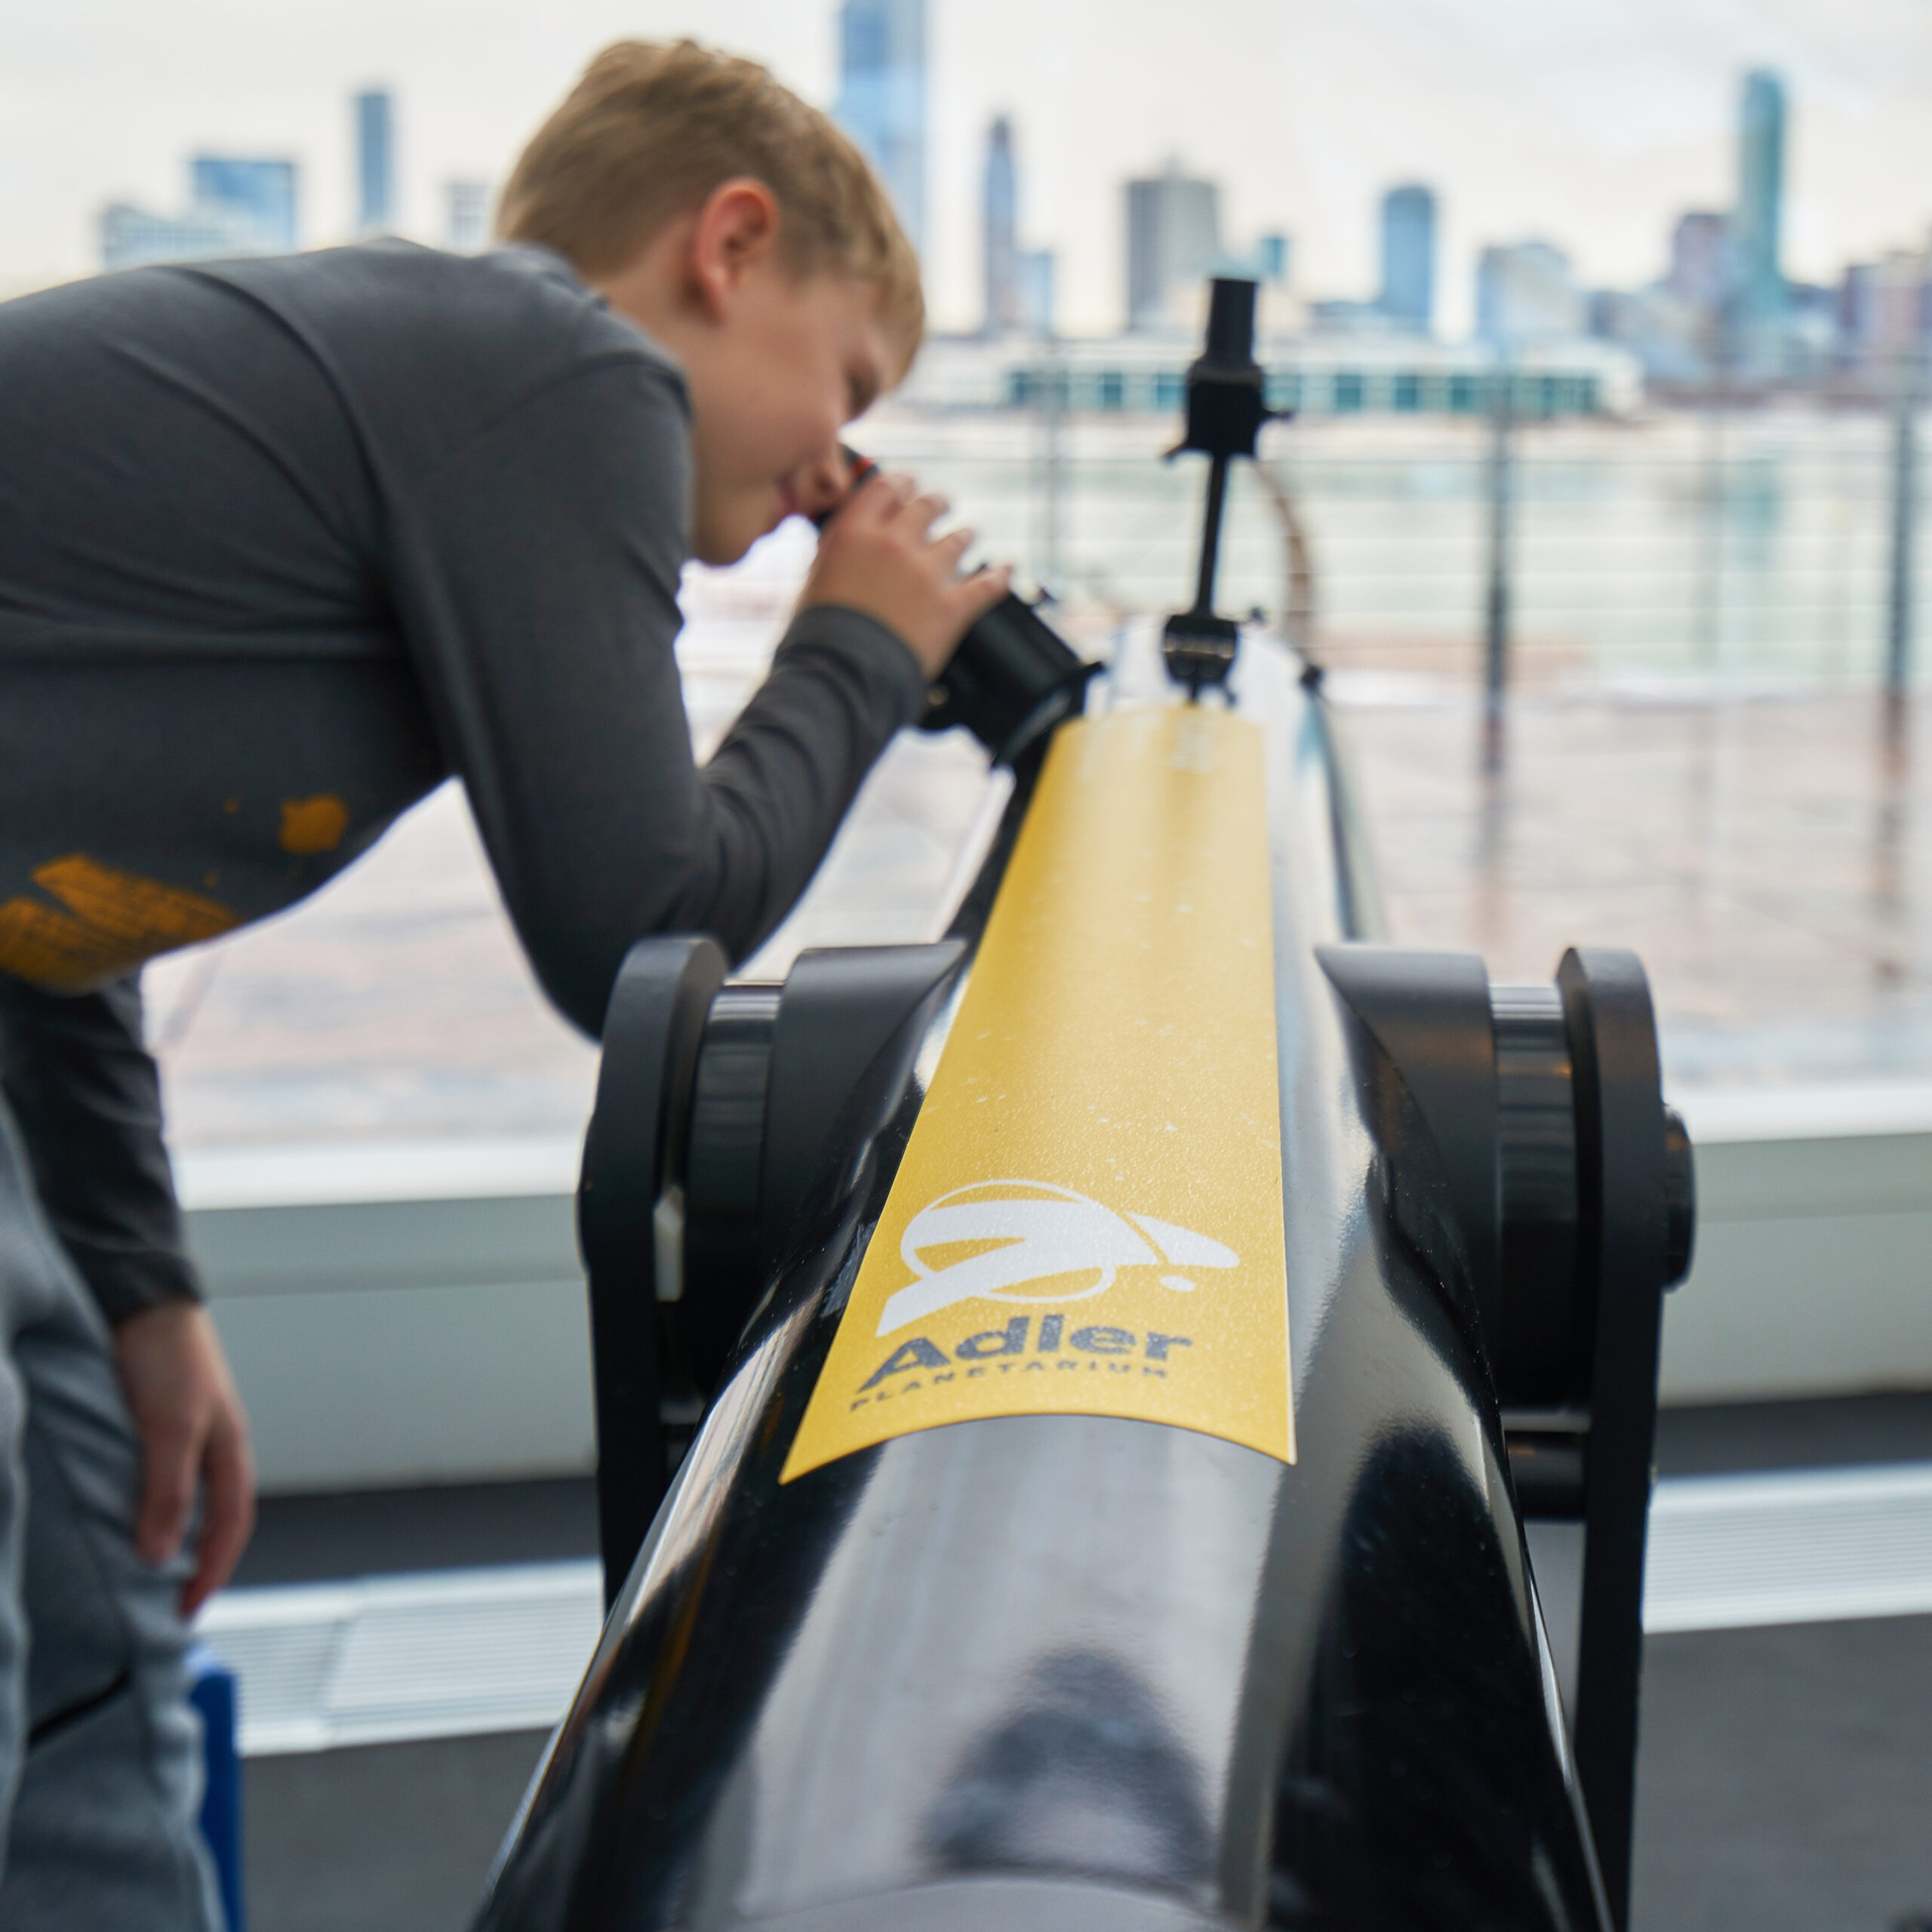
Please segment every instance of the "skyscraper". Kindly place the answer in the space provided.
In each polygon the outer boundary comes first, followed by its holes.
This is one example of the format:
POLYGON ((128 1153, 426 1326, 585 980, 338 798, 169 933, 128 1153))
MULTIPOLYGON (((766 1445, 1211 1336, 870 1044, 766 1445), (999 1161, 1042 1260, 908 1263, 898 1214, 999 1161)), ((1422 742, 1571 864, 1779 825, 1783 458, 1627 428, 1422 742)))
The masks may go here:
POLYGON ((1029 334, 1041 336, 1053 335, 1056 325, 1057 256, 1052 249, 1022 251, 1018 257, 1018 281, 1020 304, 1020 326, 1029 334))
POLYGON ((1176 320, 1175 301, 1212 272, 1222 260, 1217 184, 1184 176, 1177 160, 1171 160, 1160 177, 1129 181, 1126 186, 1128 321, 1130 329, 1155 328, 1176 320))
POLYGON ((1781 267, 1781 232, 1786 109, 1784 85, 1777 74, 1757 69, 1744 77, 1739 128, 1737 205, 1734 219, 1740 292, 1749 316, 1760 321, 1774 317, 1783 308, 1784 287, 1781 267))
POLYGON ((1432 328, 1436 205, 1432 190, 1417 183, 1392 188, 1383 197, 1381 205, 1381 290, 1378 305, 1383 315, 1401 328, 1427 334, 1432 328))
POLYGON ((1478 334, 1484 339, 1505 348, 1577 336, 1583 332, 1586 312, 1568 257, 1549 243, 1531 240, 1484 249, 1479 259, 1477 291, 1478 334))
POLYGON ((869 158, 888 189, 903 226, 915 248, 923 252, 924 238, 926 0, 845 0, 839 14, 841 79, 834 116, 869 158))
POLYGON ((1731 291, 1733 268, 1732 223, 1728 215, 1709 211, 1692 211, 1682 214, 1672 232, 1668 284, 1673 294, 1700 312, 1716 315, 1731 291))
POLYGON ((354 102, 357 146, 357 232, 365 238, 393 232, 395 220, 394 183, 394 135, 392 97, 386 89, 370 89, 356 94, 354 102))
POLYGON ((458 180, 445 183, 445 245, 453 252, 467 254, 479 252, 487 246, 489 239, 491 190, 488 183, 458 180))
POLYGON ((247 158, 203 154, 193 156, 190 165, 190 202, 197 211, 218 211, 233 217, 239 226, 252 232, 262 252, 291 252, 297 248, 297 171, 294 161, 280 158, 247 158))
POLYGON ((1884 267, 1879 263, 1850 263, 1846 266, 1838 292, 1837 322, 1842 354, 1854 363, 1863 360, 1880 336, 1884 267))
POLYGON ((1017 182, 1011 121, 1004 115, 995 118, 989 128, 983 182, 984 290, 983 332, 989 336, 1001 335, 1019 326, 1023 318, 1017 211, 1017 182))
POLYGON ((100 215, 99 235, 102 267, 109 272, 155 263, 213 260, 263 251, 252 245, 252 230, 234 217, 218 209, 193 210, 180 215, 161 214, 125 202, 106 205, 100 215))

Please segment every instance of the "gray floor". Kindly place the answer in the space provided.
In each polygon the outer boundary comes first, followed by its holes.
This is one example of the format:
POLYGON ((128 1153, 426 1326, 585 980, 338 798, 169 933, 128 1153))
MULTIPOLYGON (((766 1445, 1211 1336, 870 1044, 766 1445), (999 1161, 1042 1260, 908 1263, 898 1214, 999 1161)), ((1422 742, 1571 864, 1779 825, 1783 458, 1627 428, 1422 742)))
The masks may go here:
MULTIPOLYGON (((1646 1642, 1633 1914, 1639 1932, 1932 1932, 1932 1618, 1659 1635, 1646 1642)), ((1657 1463, 1666 1475, 1932 1460, 1932 1395, 1897 1395, 1866 1398, 1672 1411, 1660 1419, 1657 1463)))
MULTIPOLYGON (((1932 1618, 1660 1636, 1647 1644, 1635 1883, 1636 1932, 1890 1932, 1932 1914, 1932 1618)), ((544 1740, 521 1734, 252 1760, 247 1767, 248 1883, 254 1932, 437 1932, 463 1927, 544 1740)), ((564 1484, 270 1501, 242 1580, 255 1583, 587 1554, 594 1548, 594 1512, 588 1484, 564 1484)), ((1659 1464, 1666 1475, 1932 1458, 1932 1396, 1672 1412, 1660 1429, 1659 1464)))
POLYGON ((1879 1932, 1932 1911, 1932 1618, 1667 1635, 1647 1641, 1638 1789, 1634 1923, 1642 1932, 1879 1932))
POLYGON ((451 1932, 469 1924, 488 1870, 546 1740, 538 1732, 252 1759, 246 1764, 244 1795, 248 1915, 252 1932, 451 1932))

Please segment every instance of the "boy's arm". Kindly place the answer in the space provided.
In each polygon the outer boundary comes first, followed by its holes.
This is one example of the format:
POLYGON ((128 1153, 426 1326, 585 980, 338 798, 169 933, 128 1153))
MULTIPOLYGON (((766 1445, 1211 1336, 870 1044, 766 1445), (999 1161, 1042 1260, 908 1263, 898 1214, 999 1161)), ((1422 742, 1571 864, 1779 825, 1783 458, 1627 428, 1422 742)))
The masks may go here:
POLYGON ((546 991, 565 1014, 594 1035, 623 954, 638 937, 665 930, 708 930, 740 957, 777 923, 808 881, 867 769, 923 701, 925 673, 893 631, 854 610, 822 607, 802 612, 782 642, 772 672, 705 770, 695 768, 674 649, 688 509, 687 429, 681 387, 669 370, 625 358, 580 374, 537 397, 465 451, 416 497, 396 571, 400 614, 447 761, 463 779, 509 910, 546 991))
POLYGON ((203 1504, 194 1571, 182 1595, 185 1616, 226 1582, 248 1540, 254 1520, 254 1475, 246 1420, 190 1260, 164 1143, 158 1072, 143 1044, 139 980, 131 977, 88 995, 58 995, 0 974, 0 1089, 21 1133, 37 1195, 53 1230, 112 1328, 115 1364, 142 1451, 143 1487, 134 1528, 138 1551, 148 1562, 163 1561, 180 1546, 198 1483, 203 1504))
POLYGON ((0 974, 0 1088, 20 1125, 41 1202, 60 1240, 111 1325, 168 1301, 201 1300, 199 1280, 189 1255, 163 1138, 158 1070, 143 1047, 139 980, 131 977, 91 993, 72 996, 46 992, 0 974))

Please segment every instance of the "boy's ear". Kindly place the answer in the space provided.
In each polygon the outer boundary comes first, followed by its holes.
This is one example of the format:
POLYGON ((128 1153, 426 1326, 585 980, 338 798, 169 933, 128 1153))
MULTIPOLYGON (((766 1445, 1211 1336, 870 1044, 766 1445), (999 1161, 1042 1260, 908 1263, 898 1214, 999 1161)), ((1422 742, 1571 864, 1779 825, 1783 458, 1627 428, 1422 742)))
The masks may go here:
POLYGON ((776 198, 765 183, 751 177, 728 180, 711 192, 697 211, 690 235, 687 266, 696 291, 706 311, 714 319, 721 318, 747 271, 770 255, 777 242, 780 215, 776 198))

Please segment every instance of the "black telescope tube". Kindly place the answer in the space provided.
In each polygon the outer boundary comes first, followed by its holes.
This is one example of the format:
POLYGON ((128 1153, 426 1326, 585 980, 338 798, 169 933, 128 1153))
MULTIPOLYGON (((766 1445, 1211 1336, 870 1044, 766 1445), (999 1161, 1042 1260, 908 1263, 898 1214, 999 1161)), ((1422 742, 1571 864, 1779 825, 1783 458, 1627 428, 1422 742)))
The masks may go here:
MULTIPOLYGON (((832 1014, 891 1010, 848 1064, 866 1068, 853 1093, 812 1072, 789 1090, 798 1148, 817 1152, 709 1418, 645 1547, 500 1866, 477 1932, 1216 1932, 1265 1924, 1469 1932, 1610 1932, 1524 1552, 1518 1497, 1475 1299, 1466 1205, 1494 1220, 1494 1115, 1492 995, 1479 961, 1420 955, 1420 984, 1367 947, 1308 948, 1344 934, 1367 888, 1332 838, 1342 808, 1318 694, 1272 642, 1257 648, 1251 719, 1265 765, 1314 780, 1263 788, 1266 851, 1290 915, 1273 949, 1272 989, 1279 1011, 1284 1294, 1298 1454, 1289 1463, 1222 1435, 1095 1412, 1004 1414, 904 1429, 783 1481, 783 1466, 915 1130, 949 1028, 951 959, 912 996, 848 998, 863 953, 808 955, 778 998, 759 1191, 771 1177, 787 1006, 811 971, 819 994, 790 1031, 800 1067, 829 1068, 832 1014), (1487 1109, 1478 1146, 1457 1145, 1472 1104, 1487 1109)), ((1001 1308, 955 1359, 992 1375, 1011 1347, 1014 1374, 1103 1375, 1122 1331, 1001 1308)), ((985 875, 955 931, 974 948, 1023 825, 1040 807, 1023 774, 985 875)), ((1653 1066, 1647 1076, 1657 1183, 1641 1217, 1663 1255, 1663 1139, 1653 1066)), ((654 1130, 666 1106, 610 1078, 599 1092, 654 1130)), ((682 1311, 724 1286, 691 1246, 682 1311)), ((1150 881, 1208 832, 1201 827, 1149 853, 1150 881)), ((1120 1140, 1139 1171, 1174 1153, 1120 1140)))
MULTIPOLYGON (((934 732, 962 724, 986 746, 995 764, 1011 764, 1055 725, 1082 708, 1086 681, 1094 670, 1028 604, 1010 592, 967 632, 940 678, 930 688, 919 728, 934 732)), ((851 472, 846 497, 811 519, 821 531, 880 469, 876 462, 847 447, 844 449, 851 472)))

